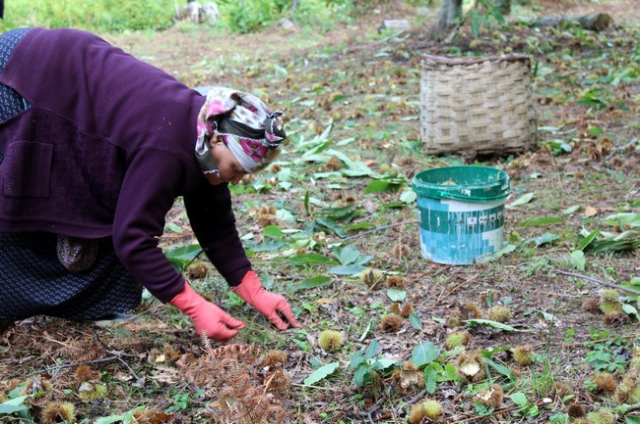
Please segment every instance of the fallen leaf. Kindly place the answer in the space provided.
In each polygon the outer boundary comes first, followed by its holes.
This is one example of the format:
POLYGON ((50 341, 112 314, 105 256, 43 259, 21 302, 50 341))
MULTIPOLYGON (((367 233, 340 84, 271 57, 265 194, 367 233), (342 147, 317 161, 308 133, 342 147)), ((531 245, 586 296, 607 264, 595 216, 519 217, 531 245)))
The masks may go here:
POLYGON ((370 201, 366 201, 364 204, 364 208, 367 213, 372 214, 376 212, 377 208, 377 207, 374 203, 370 201))
POLYGON ((321 298, 316 301, 317 304, 333 304, 335 303, 335 299, 327 298, 321 298))
POLYGON ((150 378, 160 383, 165 383, 171 385, 177 384, 180 379, 179 375, 177 370, 173 368, 161 366, 156 367, 157 374, 153 376, 150 376, 150 378))
POLYGON ((590 206, 586 206, 588 207, 585 207, 584 216, 589 217, 595 216, 598 212, 599 211, 595 208, 590 206))

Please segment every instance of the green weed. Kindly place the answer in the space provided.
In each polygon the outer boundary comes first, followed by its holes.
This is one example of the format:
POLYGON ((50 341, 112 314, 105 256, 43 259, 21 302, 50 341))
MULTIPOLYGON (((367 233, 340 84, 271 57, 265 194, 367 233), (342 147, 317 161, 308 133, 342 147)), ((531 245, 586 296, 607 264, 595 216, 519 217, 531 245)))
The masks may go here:
POLYGON ((591 331, 592 338, 596 341, 587 345, 590 349, 583 361, 593 367, 595 372, 605 371, 613 373, 626 370, 628 360, 625 356, 628 348, 628 342, 623 339, 615 337, 611 338, 604 338, 609 336, 608 329, 601 332, 591 331))

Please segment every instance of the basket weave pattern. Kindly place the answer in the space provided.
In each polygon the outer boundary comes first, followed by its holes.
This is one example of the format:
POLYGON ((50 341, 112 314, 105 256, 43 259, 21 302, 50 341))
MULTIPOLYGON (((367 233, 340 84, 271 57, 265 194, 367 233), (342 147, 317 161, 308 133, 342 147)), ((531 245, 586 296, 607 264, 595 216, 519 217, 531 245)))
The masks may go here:
POLYGON ((421 132, 424 150, 428 153, 472 152, 482 154, 516 152, 525 150, 535 144, 536 132, 536 116, 533 103, 530 63, 528 57, 520 55, 496 57, 452 59, 426 55, 422 63, 421 92, 421 132))

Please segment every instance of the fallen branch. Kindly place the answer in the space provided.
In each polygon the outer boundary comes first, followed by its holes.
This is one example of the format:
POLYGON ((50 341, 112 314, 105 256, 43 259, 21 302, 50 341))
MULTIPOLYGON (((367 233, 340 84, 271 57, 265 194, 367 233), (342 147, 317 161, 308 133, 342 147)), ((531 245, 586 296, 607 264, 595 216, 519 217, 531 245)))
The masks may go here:
MULTIPOLYGON (((77 367, 81 365, 87 365, 114 361, 121 360, 120 356, 111 356, 109 357, 103 358, 95 360, 85 361, 76 363, 59 365, 57 366, 49 367, 30 373, 25 377, 31 377, 31 376, 47 372, 59 370, 67 368, 77 367)), ((10 379, 21 375, 18 373, 11 376, 10 379)))
MULTIPOLYGON (((540 342, 533 345, 535 347, 546 345, 557 347, 567 348, 576 347, 582 347, 586 346, 589 342, 577 342, 566 344, 568 343, 563 342, 559 344, 550 343, 546 342, 540 342)), ((640 333, 632 333, 634 334, 621 335, 617 335, 610 337, 598 339, 598 343, 603 343, 609 341, 624 339, 634 339, 640 337, 640 333)))
MULTIPOLYGON (((451 424, 457 424, 484 419, 488 417, 492 417, 506 413, 512 412, 523 408, 520 406, 515 407, 511 407, 495 411, 494 411, 489 415, 484 415, 472 416, 469 414, 464 414, 470 416, 470 417, 463 420, 455 421, 451 424)), ((545 402, 542 400, 531 405, 539 406, 543 405, 545 402)))
POLYGON ((402 415, 405 408, 409 407, 414 404, 421 400, 426 394, 427 393, 426 389, 423 389, 422 391, 399 407, 396 412, 397 414, 402 415))
POLYGON ((294 386, 306 388, 310 388, 314 389, 331 391, 336 392, 344 392, 344 390, 327 387, 318 386, 310 385, 295 383, 291 383, 292 386, 294 386))
POLYGON ((115 357, 124 365, 135 378, 136 380, 136 382, 140 382, 141 380, 129 365, 126 361, 125 361, 119 356, 115 357))
POLYGON ((621 286, 620 285, 611 283, 594 278, 583 275, 561 270, 554 270, 554 272, 564 275, 582 279, 602 285, 607 287, 612 288, 636 295, 640 295, 639 291, 621 286))
POLYGON ((551 27, 558 28, 567 25, 577 25, 585 29, 599 32, 607 28, 613 21, 612 17, 605 13, 593 13, 586 15, 577 17, 555 16, 544 16, 529 23, 530 26, 539 27, 551 27))
MULTIPOLYGON (((473 281, 478 278, 479 274, 476 274, 465 280, 455 286, 448 292, 446 296, 450 296, 454 294, 461 288, 468 283, 473 281)), ((435 305, 441 304, 440 303, 442 299, 445 295, 445 290, 443 290, 440 294, 436 300, 435 305)))
POLYGON ((640 139, 636 138, 635 138, 622 146, 618 146, 613 148, 611 152, 606 158, 607 161, 617 153, 622 152, 627 152, 635 145, 640 143, 640 139))

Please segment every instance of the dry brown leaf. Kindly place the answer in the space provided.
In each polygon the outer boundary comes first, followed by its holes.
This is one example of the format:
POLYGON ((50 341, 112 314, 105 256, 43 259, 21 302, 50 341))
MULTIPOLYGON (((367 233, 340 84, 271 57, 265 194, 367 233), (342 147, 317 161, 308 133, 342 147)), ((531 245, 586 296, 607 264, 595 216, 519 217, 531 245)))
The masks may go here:
POLYGON ((161 383, 173 384, 177 384, 180 379, 180 376, 178 376, 178 372, 175 368, 160 366, 154 368, 159 372, 155 375, 149 377, 161 383))
POLYGON ((376 204, 370 201, 366 201, 364 204, 364 208, 367 213, 372 214, 376 212, 377 208, 376 204))
POLYGON ((584 216, 589 217, 595 216, 598 212, 599 211, 595 208, 591 206, 587 206, 586 208, 585 206, 584 216))

